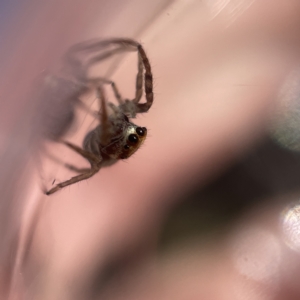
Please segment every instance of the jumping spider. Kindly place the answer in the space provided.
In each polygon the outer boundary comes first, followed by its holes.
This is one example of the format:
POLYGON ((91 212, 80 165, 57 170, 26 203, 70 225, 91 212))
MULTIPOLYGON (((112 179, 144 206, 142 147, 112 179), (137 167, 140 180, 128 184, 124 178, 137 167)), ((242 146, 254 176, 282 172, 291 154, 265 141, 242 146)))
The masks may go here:
POLYGON ((98 41, 90 41, 77 44, 69 49, 65 58, 73 72, 74 80, 79 88, 73 96, 75 101, 89 89, 96 89, 99 97, 101 108, 98 114, 99 121, 99 125, 85 136, 82 148, 69 142, 60 140, 60 142, 73 150, 90 162, 90 168, 81 169, 66 163, 65 167, 80 174, 66 181, 60 183, 45 193, 48 195, 52 194, 67 186, 91 177, 99 171, 101 167, 111 165, 121 159, 126 159, 136 152, 144 141, 147 135, 147 129, 136 125, 129 120, 129 118, 135 118, 137 113, 144 113, 148 111, 152 105, 153 101, 153 82, 151 68, 149 61, 143 48, 139 43, 131 39, 116 38, 98 41), (138 55, 138 72, 136 78, 136 89, 135 98, 131 100, 122 98, 114 82, 104 78, 87 76, 89 69, 102 60, 113 55, 125 51, 137 51, 138 55), (112 103, 107 103, 113 113, 108 113, 104 88, 105 84, 110 84, 119 105, 117 106, 112 103), (80 54, 90 56, 85 63, 76 57, 80 54), (140 103, 143 93, 143 85, 144 83, 146 103, 140 103), (98 52, 106 47, 111 47, 112 45, 116 47, 103 53, 98 52))

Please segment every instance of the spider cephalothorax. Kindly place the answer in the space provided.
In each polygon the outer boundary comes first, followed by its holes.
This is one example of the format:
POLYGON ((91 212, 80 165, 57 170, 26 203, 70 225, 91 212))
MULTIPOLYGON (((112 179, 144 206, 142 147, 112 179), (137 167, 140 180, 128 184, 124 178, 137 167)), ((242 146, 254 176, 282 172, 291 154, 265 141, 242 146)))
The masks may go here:
MULTIPOLYGON (((91 168, 81 169, 65 163, 66 167, 80 174, 64 182, 58 184, 50 190, 46 192, 47 195, 52 194, 64 187, 89 178, 99 171, 101 167, 111 165, 121 159, 126 159, 136 152, 144 141, 147 135, 147 129, 136 125, 128 119, 135 118, 137 113, 144 113, 148 111, 153 103, 152 78, 151 66, 144 50, 140 44, 133 40, 128 39, 117 38, 99 41, 91 41, 78 44, 70 48, 66 56, 66 60, 73 71, 75 79, 80 86, 94 88, 98 91, 101 109, 98 115, 99 119, 99 125, 85 136, 82 148, 65 141, 63 143, 78 153, 90 162, 91 168), (87 76, 89 68, 100 61, 117 53, 127 51, 137 51, 138 55, 138 72, 136 78, 136 89, 135 98, 131 100, 124 100, 121 96, 114 82, 105 78, 91 77, 87 76), (109 114, 108 112, 104 88, 106 84, 111 84, 115 96, 118 102, 118 106, 112 103, 107 103, 113 112, 109 114), (84 64, 78 60, 77 55, 83 53, 89 57, 84 64), (145 88, 146 102, 140 103, 143 93, 143 83, 145 88), (103 49, 109 46, 113 48, 103 52, 103 49)), ((86 88, 81 88, 82 92, 86 92, 86 88)), ((76 99, 82 94, 79 92, 76 99)))
POLYGON ((102 125, 98 125, 95 129, 89 132, 86 136, 83 143, 83 148, 102 157, 106 162, 101 165, 103 166, 112 164, 113 160, 125 159, 129 158, 132 154, 136 152, 144 141, 147 135, 147 129, 144 127, 140 127, 129 121, 128 117, 122 113, 116 120, 113 116, 109 118, 110 128, 110 132, 106 132, 103 134, 103 130, 102 125))

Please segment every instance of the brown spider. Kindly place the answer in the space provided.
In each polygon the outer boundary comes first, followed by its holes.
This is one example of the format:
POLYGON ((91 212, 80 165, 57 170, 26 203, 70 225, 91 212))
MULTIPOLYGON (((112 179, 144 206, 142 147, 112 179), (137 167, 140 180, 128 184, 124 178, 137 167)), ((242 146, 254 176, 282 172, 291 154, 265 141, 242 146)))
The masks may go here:
MULTIPOLYGON (((90 89, 95 88, 98 92, 101 108, 98 116, 100 124, 85 136, 82 148, 66 141, 60 141, 89 161, 91 167, 82 169, 76 167, 65 163, 65 167, 80 174, 66 181, 60 183, 45 193, 49 195, 67 186, 91 177, 99 171, 101 167, 112 165, 120 159, 126 159, 139 149, 140 145, 144 142, 148 130, 144 127, 140 127, 129 121, 129 118, 135 118, 137 113, 143 113, 148 111, 152 105, 153 101, 153 81, 150 63, 142 46, 134 40, 119 38, 98 41, 90 41, 77 44, 69 49, 65 57, 65 59, 76 81, 71 99, 77 102, 80 96, 90 89), (98 77, 89 77, 88 72, 91 67, 100 61, 117 53, 136 50, 138 54, 138 72, 136 78, 136 89, 135 98, 131 100, 122 98, 114 82, 104 78, 98 77), (103 84, 111 84, 115 96, 119 104, 118 107, 112 103, 107 103, 112 110, 112 114, 108 114, 103 84), (143 93, 143 74, 144 80, 146 103, 140 103, 143 93), (90 56, 84 64, 77 56, 81 55, 90 56), (112 46, 116 47, 103 53, 98 52, 105 47, 110 47, 112 46), (92 52, 96 52, 95 56, 92 52)), ((60 133, 55 137, 60 139, 60 133)), ((70 125, 66 122, 66 127, 70 125)))

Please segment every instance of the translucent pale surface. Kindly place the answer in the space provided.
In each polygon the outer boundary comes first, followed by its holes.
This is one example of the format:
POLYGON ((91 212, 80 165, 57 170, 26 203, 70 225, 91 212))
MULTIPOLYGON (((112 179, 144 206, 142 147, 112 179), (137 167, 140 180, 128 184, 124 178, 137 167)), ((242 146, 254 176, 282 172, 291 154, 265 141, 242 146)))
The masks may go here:
MULTIPOLYGON (((14 298, 43 299, 76 299, 90 286, 93 271, 104 269, 109 258, 118 258, 146 240, 151 254, 165 213, 173 204, 173 196, 184 192, 193 184, 202 185, 238 156, 243 154, 262 134, 273 111, 278 90, 286 76, 294 66, 299 54, 299 1, 241 1, 211 2, 194 0, 184 1, 84 1, 56 0, 40 2, 31 0, 14 14, 1 47, 0 95, 1 103, 0 119, 1 163, 0 183, 1 197, 0 234, 2 245, 0 249, 0 265, 4 266, 0 273, 0 290, 2 298, 6 300, 9 287, 14 298), (45 69, 55 69, 60 58, 69 45, 89 37, 128 36, 140 40, 149 55, 155 80, 155 101, 150 111, 137 119, 136 123, 149 128, 149 135, 144 145, 128 163, 118 163, 115 167, 104 169, 88 181, 72 186, 48 199, 37 192, 38 178, 32 178, 32 166, 28 164, 30 157, 36 162, 35 135, 36 126, 31 119, 37 112, 29 91, 37 75, 45 69), (16 244, 21 221, 22 225, 20 244, 16 244), (26 259, 25 269, 21 268, 23 259, 26 259), (12 286, 10 275, 14 266, 12 286), (15 260, 15 248, 19 252, 15 260)), ((233 277, 226 276, 234 271, 227 266, 225 258, 218 258, 219 265, 215 263, 217 255, 213 252, 204 267, 193 272, 189 269, 174 268, 174 273, 186 272, 188 280, 183 282, 170 279, 162 289, 152 288, 159 286, 156 277, 138 276, 147 289, 138 290, 134 279, 124 293, 119 288, 113 289, 111 299, 179 299, 189 295, 193 299, 231 299, 232 291, 228 288, 233 277), (199 287, 199 276, 204 284, 199 287)), ((250 256, 255 262, 264 264, 256 273, 252 264, 238 263, 246 273, 263 280, 276 273, 277 267, 269 262, 267 255, 272 244, 276 248, 276 238, 263 232, 256 241, 266 246, 261 255, 250 256)), ((134 93, 134 82, 128 74, 136 73, 134 58, 128 58, 119 63, 113 78, 117 83, 123 95, 130 98, 134 93)), ((274 262, 278 262, 279 251, 275 250, 274 262)), ((81 163, 75 156, 74 163, 81 163)))

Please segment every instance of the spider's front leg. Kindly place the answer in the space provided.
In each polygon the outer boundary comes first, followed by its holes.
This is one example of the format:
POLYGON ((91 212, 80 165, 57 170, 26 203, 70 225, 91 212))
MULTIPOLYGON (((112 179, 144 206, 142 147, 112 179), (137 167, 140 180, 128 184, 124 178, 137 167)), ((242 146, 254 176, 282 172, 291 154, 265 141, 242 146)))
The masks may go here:
POLYGON ((82 169, 83 173, 72 178, 68 180, 58 184, 56 186, 45 193, 46 195, 50 195, 65 187, 69 185, 71 185, 80 181, 85 180, 91 177, 99 171, 101 167, 102 158, 97 156, 92 153, 81 148, 71 143, 67 142, 63 142, 64 144, 79 154, 86 159, 91 163, 91 168, 89 169, 82 169))
POLYGON ((89 69, 96 64, 116 54, 121 53, 134 51, 138 51, 138 72, 136 80, 136 94, 133 100, 127 100, 123 101, 114 83, 112 81, 112 86, 116 97, 124 114, 128 115, 129 117, 134 118, 137 113, 143 113, 148 111, 152 105, 153 101, 153 79, 150 62, 141 44, 131 39, 123 38, 114 38, 100 41, 94 40, 77 44, 70 48, 67 54, 67 63, 74 66, 78 66, 79 73, 77 79, 89 82, 88 73, 89 69), (143 93, 142 83, 143 85, 143 70, 145 70, 144 81, 145 86, 146 102, 144 103, 139 103, 143 93), (77 57, 83 54, 87 56, 85 63, 77 57), (106 49, 110 47, 114 47, 107 50, 106 49))
MULTIPOLYGON (((138 54, 138 71, 136 77, 136 87, 135 98, 131 100, 119 101, 120 108, 124 114, 131 118, 135 118, 137 113, 144 113, 148 111, 151 107, 153 103, 154 98, 153 91, 153 77, 150 63, 148 58, 142 46, 136 42, 128 40, 124 40, 124 43, 128 43, 131 45, 136 47, 138 54), (146 103, 139 103, 142 97, 143 93, 143 82, 144 84, 145 93, 146 99, 146 103)), ((116 88, 114 85, 112 89, 116 88)), ((117 95, 116 91, 114 95, 117 95)))
POLYGON ((69 185, 71 185, 80 181, 85 180, 91 177, 95 174, 100 170, 100 167, 94 168, 92 167, 91 169, 86 172, 71 178, 71 179, 58 184, 53 188, 46 192, 46 195, 50 195, 65 187, 69 185))
POLYGON ((145 70, 144 81, 145 87, 146 103, 137 103, 137 113, 143 113, 148 111, 151 107, 153 103, 154 98, 153 95, 153 77, 149 60, 142 46, 138 44, 138 52, 141 60, 142 60, 145 70))

